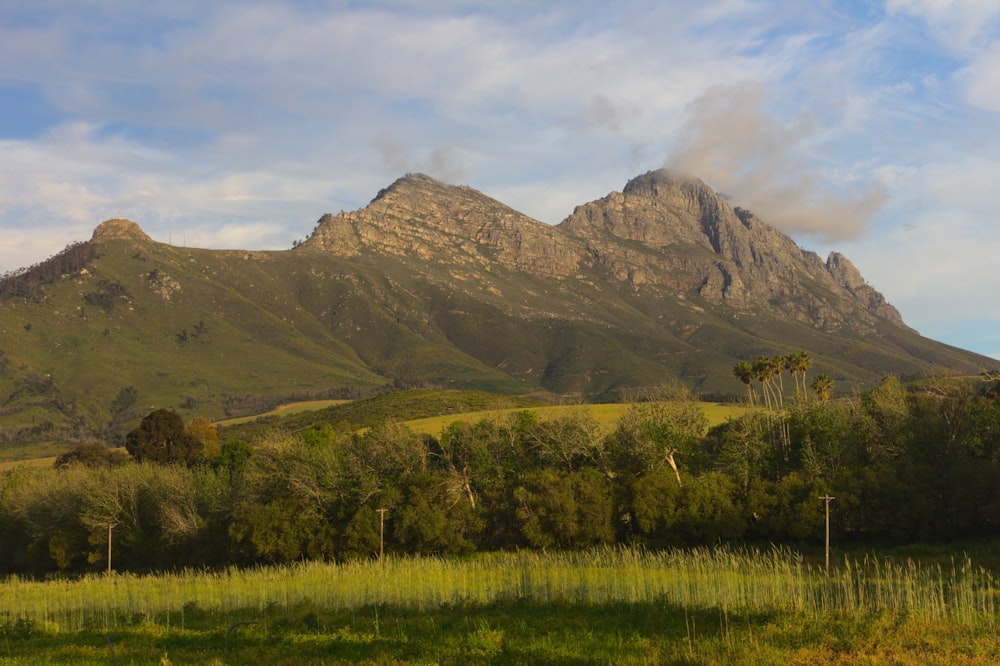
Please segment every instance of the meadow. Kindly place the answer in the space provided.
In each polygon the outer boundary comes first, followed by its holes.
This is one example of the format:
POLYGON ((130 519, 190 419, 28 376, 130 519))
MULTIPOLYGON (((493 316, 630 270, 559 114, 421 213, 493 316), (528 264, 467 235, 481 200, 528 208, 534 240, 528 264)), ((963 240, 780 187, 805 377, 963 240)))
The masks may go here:
MULTIPOLYGON (((582 415, 595 421, 605 433, 611 432, 621 417, 634 405, 630 403, 598 403, 592 404, 558 405, 534 407, 529 409, 515 408, 483 410, 447 415, 440 415, 405 421, 401 423, 414 432, 439 437, 448 426, 456 421, 464 421, 472 423, 485 419, 506 415, 520 411, 530 411, 543 420, 552 420, 582 415)), ((746 408, 741 405, 703 402, 698 404, 711 426, 718 425, 745 412, 746 408)))
POLYGON ((966 558, 944 566, 869 557, 838 562, 829 575, 789 549, 756 550, 725 548, 660 551, 610 547, 586 551, 489 553, 466 559, 395 557, 338 564, 313 562, 286 566, 141 576, 122 574, 40 582, 16 578, 5 580, 0 601, 0 663, 419 663, 809 664, 814 663, 987 664, 1000 657, 1000 638, 996 635, 998 583, 990 573, 966 558))

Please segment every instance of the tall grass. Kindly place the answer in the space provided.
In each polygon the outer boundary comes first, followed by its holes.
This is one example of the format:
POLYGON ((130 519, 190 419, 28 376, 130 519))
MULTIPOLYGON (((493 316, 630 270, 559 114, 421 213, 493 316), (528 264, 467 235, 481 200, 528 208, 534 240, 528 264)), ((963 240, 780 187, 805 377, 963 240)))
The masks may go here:
POLYGON ((311 562, 288 566, 143 576, 119 575, 41 582, 12 578, 0 584, 0 618, 28 618, 58 632, 91 628, 111 629, 138 621, 182 625, 185 610, 198 609, 226 615, 261 611, 273 605, 289 608, 308 601, 318 608, 345 609, 384 605, 424 610, 445 606, 484 605, 500 602, 598 604, 617 603, 660 603, 694 609, 715 609, 728 613, 792 613, 816 617, 835 614, 861 619, 877 613, 925 621, 944 621, 970 626, 993 627, 997 615, 997 585, 990 574, 966 560, 945 568, 871 558, 845 562, 825 577, 821 568, 805 564, 799 555, 783 549, 764 551, 723 548, 657 552, 617 547, 581 552, 553 553, 496 553, 465 560, 389 557, 381 564, 375 561, 335 564, 311 562))

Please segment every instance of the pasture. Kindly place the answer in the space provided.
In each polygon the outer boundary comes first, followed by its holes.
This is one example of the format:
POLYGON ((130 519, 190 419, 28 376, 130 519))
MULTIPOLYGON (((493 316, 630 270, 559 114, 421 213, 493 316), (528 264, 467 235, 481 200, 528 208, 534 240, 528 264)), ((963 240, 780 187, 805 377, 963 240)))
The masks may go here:
MULTIPOLYGON (((632 407, 632 403, 602 403, 600 404, 586 404, 504 409, 500 410, 485 410, 423 418, 407 421, 402 424, 414 432, 438 437, 446 427, 457 421, 465 421, 470 423, 519 411, 530 411, 543 420, 551 420, 579 415, 584 415, 594 419, 605 432, 610 432, 624 413, 632 407)), ((740 405, 713 403, 699 403, 712 426, 725 422, 728 418, 737 416, 746 408, 740 405)))
POLYGON ((998 586, 992 575, 968 560, 954 561, 950 567, 867 558, 837 563, 829 577, 791 550, 702 549, 655 552, 624 548, 554 553, 491 553, 464 560, 408 557, 337 564, 318 562, 217 572, 187 572, 148 576, 115 575, 37 582, 13 578, 4 582, 0 606, 0 663, 110 663, 112 659, 127 663, 393 663, 796 664, 913 663, 986 664, 1000 656, 1000 638, 996 633, 998 586))

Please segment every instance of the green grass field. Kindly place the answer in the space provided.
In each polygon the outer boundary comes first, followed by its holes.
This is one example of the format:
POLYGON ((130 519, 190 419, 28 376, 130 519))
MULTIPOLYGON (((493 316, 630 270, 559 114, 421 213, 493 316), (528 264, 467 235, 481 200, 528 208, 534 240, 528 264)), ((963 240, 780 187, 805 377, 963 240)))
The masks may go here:
POLYGON ((465 560, 398 558, 338 565, 318 563, 217 573, 193 572, 155 576, 98 576, 43 582, 7 580, 0 601, 0 663, 75 664, 140 663, 214 664, 385 663, 726 664, 989 664, 1000 655, 1000 636, 996 631, 998 585, 990 575, 966 560, 949 568, 875 560, 840 563, 829 578, 791 551, 696 550, 653 553, 623 548, 571 553, 496 553, 465 560))
POLYGON ((221 427, 251 422, 259 418, 271 416, 284 416, 315 411, 329 407, 344 404, 351 401, 345 400, 312 400, 285 404, 264 413, 242 417, 222 420, 216 422, 217 426, 221 427))
MULTIPOLYGON (((536 407, 528 409, 518 408, 499 410, 488 410, 424 418, 403 422, 407 427, 418 433, 439 436, 444 428, 457 421, 474 422, 497 415, 520 411, 530 411, 536 414, 542 419, 554 419, 579 413, 587 414, 610 433, 619 418, 630 408, 632 404, 620 403, 611 404, 589 404, 536 407)), ((737 415, 745 408, 735 405, 712 403, 702 403, 702 408, 712 426, 725 422, 729 418, 737 415)))

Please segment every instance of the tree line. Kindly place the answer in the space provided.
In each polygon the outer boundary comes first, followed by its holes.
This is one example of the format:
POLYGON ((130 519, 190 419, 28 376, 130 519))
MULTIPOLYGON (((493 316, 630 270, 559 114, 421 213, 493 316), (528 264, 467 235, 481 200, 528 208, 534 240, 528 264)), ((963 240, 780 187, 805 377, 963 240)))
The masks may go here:
POLYGON ((822 391, 806 392, 804 374, 789 397, 779 388, 766 399, 762 381, 752 403, 724 423, 710 428, 699 404, 684 394, 633 404, 609 430, 583 410, 544 420, 529 410, 499 413, 473 422, 457 420, 433 438, 388 421, 360 433, 324 423, 296 432, 273 430, 252 441, 218 441, 214 428, 204 418, 185 426, 177 414, 160 409, 127 436, 128 456, 94 444, 65 455, 55 469, 16 468, 0 476, 0 572, 98 571, 105 567, 110 533, 115 570, 143 571, 188 566, 252 565, 315 558, 333 560, 372 557, 379 552, 459 555, 481 550, 525 548, 573 549, 612 543, 685 546, 731 541, 819 544, 823 534, 823 494, 836 497, 831 528, 835 540, 885 544, 992 537, 1000 530, 1000 382, 991 377, 969 380, 935 379, 909 389, 890 376, 873 389, 850 397, 823 399, 822 391))
POLYGON ((92 243, 86 242, 77 242, 69 245, 61 252, 39 263, 0 275, 0 299, 17 298, 35 301, 38 297, 40 287, 54 282, 63 276, 77 273, 91 263, 97 256, 97 252, 92 243))

